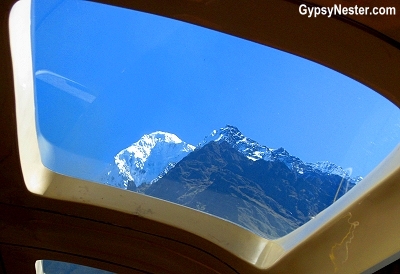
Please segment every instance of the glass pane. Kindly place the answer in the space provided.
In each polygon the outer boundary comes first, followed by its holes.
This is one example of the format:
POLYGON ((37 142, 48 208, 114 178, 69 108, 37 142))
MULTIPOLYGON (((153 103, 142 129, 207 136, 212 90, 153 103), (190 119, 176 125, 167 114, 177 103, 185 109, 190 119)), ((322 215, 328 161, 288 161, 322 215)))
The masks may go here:
POLYGON ((238 224, 264 237, 275 238, 285 235, 314 217, 358 183, 400 142, 400 112, 398 108, 370 89, 334 71, 304 59, 252 42, 186 23, 149 14, 85 1, 70 0, 36 1, 33 6, 33 44, 38 135, 43 164, 56 172, 150 195, 210 213, 238 224))
POLYGON ((110 274, 113 272, 110 272, 86 266, 70 263, 58 261, 48 260, 39 260, 41 261, 36 261, 36 266, 35 264, 37 274, 110 274))

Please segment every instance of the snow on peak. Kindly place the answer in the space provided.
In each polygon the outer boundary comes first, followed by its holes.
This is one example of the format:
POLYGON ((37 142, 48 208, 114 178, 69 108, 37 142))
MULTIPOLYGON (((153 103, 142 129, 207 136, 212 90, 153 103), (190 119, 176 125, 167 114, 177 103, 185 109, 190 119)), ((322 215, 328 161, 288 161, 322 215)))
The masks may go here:
POLYGON ((346 178, 350 180, 355 184, 362 180, 363 178, 359 176, 355 177, 351 177, 352 173, 352 168, 347 168, 343 169, 343 168, 335 164, 328 161, 321 161, 323 162, 312 163, 308 164, 315 170, 317 170, 323 173, 328 174, 338 175, 344 178, 346 178))
POLYGON ((115 158, 122 153, 126 153, 134 154, 136 158, 141 159, 141 162, 145 162, 150 155, 154 148, 159 147, 164 147, 166 143, 172 146, 182 144, 182 149, 185 151, 193 151, 195 147, 189 144, 184 143, 181 139, 174 134, 160 131, 157 131, 150 134, 146 134, 140 138, 137 142, 134 143, 129 147, 119 152, 115 158))
POLYGON ((345 170, 339 166, 336 165, 327 161, 321 161, 323 162, 318 162, 314 164, 309 164, 312 166, 316 169, 322 171, 320 172, 331 174, 335 174, 344 177, 350 176, 351 175, 351 171, 349 170, 345 170))
POLYGON ((314 163, 306 163, 297 157, 293 156, 283 148, 272 149, 260 144, 257 142, 243 135, 238 128, 228 125, 225 127, 217 130, 213 130, 210 135, 205 137, 204 141, 198 145, 199 148, 212 141, 221 142, 225 141, 240 152, 249 159, 254 161, 262 159, 268 161, 279 161, 285 164, 289 169, 297 171, 300 174, 304 174, 304 172, 312 170, 331 175, 338 175, 342 177, 350 179, 352 182, 356 183, 362 179, 362 177, 351 178, 351 171, 344 169, 337 165, 327 161, 314 163))
POLYGON ((226 126, 217 130, 213 130, 210 135, 206 136, 203 141, 203 142, 198 145, 199 148, 213 141, 218 142, 226 142, 236 149, 248 158, 254 161, 261 159, 269 159, 271 150, 268 147, 260 145, 259 143, 243 135, 238 128, 230 125, 226 125, 226 126))
POLYGON ((179 137, 174 134, 161 131, 157 131, 152 133, 144 135, 139 141, 142 140, 147 140, 151 142, 158 142, 162 141, 163 142, 174 143, 178 144, 183 142, 182 141, 179 137))
POLYGON ((160 131, 158 131, 144 135, 136 142, 127 148, 120 151, 114 158, 115 162, 112 166, 111 170, 102 181, 107 184, 122 188, 127 189, 129 184, 135 184, 137 187, 143 183, 150 183, 168 168, 172 167, 178 162, 195 149, 194 145, 187 144, 174 134, 160 131))

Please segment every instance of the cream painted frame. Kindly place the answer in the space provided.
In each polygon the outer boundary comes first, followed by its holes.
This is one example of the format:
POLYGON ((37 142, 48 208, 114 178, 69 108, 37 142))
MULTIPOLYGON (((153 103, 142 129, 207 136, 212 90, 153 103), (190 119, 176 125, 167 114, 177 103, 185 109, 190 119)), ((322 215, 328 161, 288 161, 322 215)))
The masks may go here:
MULTIPOLYGON (((342 198, 300 228, 286 236, 276 240, 264 239, 236 225, 207 214, 154 198, 86 181, 76 179, 55 173, 43 166, 40 160, 35 123, 35 110, 34 103, 30 39, 30 22, 19 18, 30 18, 30 0, 22 0, 15 5, 10 16, 10 35, 13 63, 19 152, 25 182, 28 190, 36 195, 79 203, 90 204, 139 216, 167 224, 192 233, 218 245, 232 253, 245 263, 250 265, 249 272, 260 272, 277 273, 291 267, 311 273, 358 273, 371 270, 380 262, 398 254, 400 250, 400 232, 397 232, 398 216, 388 216, 387 212, 393 212, 394 208, 400 210, 400 189, 393 191, 400 178, 400 145, 395 149, 385 160, 358 185, 342 198), (383 238, 389 238, 382 249, 378 247, 368 254, 364 254, 371 244, 379 245, 383 238), (354 237, 343 250, 334 247, 346 240, 348 233, 353 233, 354 237), (363 255, 351 260, 346 259, 335 263, 335 257, 346 258, 346 253, 348 258, 357 254, 363 255), (382 227, 376 225, 377 220, 385 225, 385 231, 392 231, 382 236, 382 227), (390 197, 383 201, 378 200, 385 193, 390 197), (312 251, 312 254, 305 254, 304 250, 312 251), (318 259, 311 264, 309 258, 318 259), (378 219, 371 220, 371 216, 378 219)), ((400 60, 398 49, 394 55, 400 60)), ((365 36, 365 41, 372 38, 365 36)))

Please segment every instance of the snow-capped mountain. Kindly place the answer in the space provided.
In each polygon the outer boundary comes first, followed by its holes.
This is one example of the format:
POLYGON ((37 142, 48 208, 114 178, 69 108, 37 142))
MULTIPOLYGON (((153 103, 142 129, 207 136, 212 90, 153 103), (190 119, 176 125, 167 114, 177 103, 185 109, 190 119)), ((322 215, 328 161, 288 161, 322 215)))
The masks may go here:
POLYGON ((129 147, 119 152, 114 158, 114 162, 101 180, 103 183, 126 189, 134 184, 136 187, 144 183, 150 184, 155 182, 162 177, 181 160, 187 155, 196 149, 200 149, 210 142, 226 142, 233 148, 251 160, 279 161, 285 164, 289 169, 301 174, 309 172, 318 172, 324 174, 334 174, 350 180, 352 183, 356 183, 362 179, 361 177, 351 178, 349 173, 341 167, 327 161, 314 163, 305 163, 297 157, 291 155, 283 148, 273 149, 259 143, 243 135, 238 128, 227 124, 226 126, 217 130, 213 130, 210 135, 206 136, 200 144, 196 147, 185 142, 178 138, 175 134, 158 131, 144 136, 129 147))
POLYGON ((297 157, 290 155, 284 148, 272 149, 260 144, 257 142, 243 135, 236 127, 229 125, 218 130, 213 130, 210 135, 205 137, 202 143, 197 146, 201 147, 212 141, 219 142, 225 141, 249 159, 254 161, 262 159, 268 161, 278 161, 282 162, 290 169, 296 171, 301 174, 308 171, 314 171, 329 174, 335 174, 350 180, 354 183, 359 182, 363 177, 359 177, 351 178, 349 172, 333 163, 326 161, 314 163, 305 163, 297 157))
POLYGON ((107 173, 101 180, 103 183, 125 189, 130 185, 140 186, 143 183, 150 183, 162 173, 165 173, 184 157, 195 149, 195 147, 182 141, 174 134, 159 131, 150 134, 146 134, 137 141, 127 148, 119 152, 114 158, 114 163, 110 164, 110 169, 107 173))
POLYGON ((203 141, 203 142, 198 145, 198 147, 201 147, 212 141, 219 142, 225 141, 238 151, 248 158, 254 161, 261 159, 268 160, 271 155, 272 149, 265 146, 261 145, 257 142, 245 136, 234 126, 226 125, 226 127, 217 130, 213 130, 210 135, 206 136, 203 141))

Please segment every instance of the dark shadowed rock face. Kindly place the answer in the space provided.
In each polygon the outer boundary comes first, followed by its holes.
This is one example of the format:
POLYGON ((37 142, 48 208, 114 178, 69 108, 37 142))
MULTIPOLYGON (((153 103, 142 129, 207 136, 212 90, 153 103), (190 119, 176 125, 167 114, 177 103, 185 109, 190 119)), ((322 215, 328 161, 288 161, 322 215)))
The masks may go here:
MULTIPOLYGON (((136 190, 146 194, 203 211, 231 221, 265 237, 276 238, 286 234, 303 224, 332 203, 338 188, 342 180, 342 176, 324 174, 310 170, 302 174, 290 169, 281 161, 250 160, 225 142, 211 142, 203 147, 194 151, 184 158, 161 179, 151 185, 142 185, 136 190)), ((343 190, 338 194, 343 196, 343 190)))

